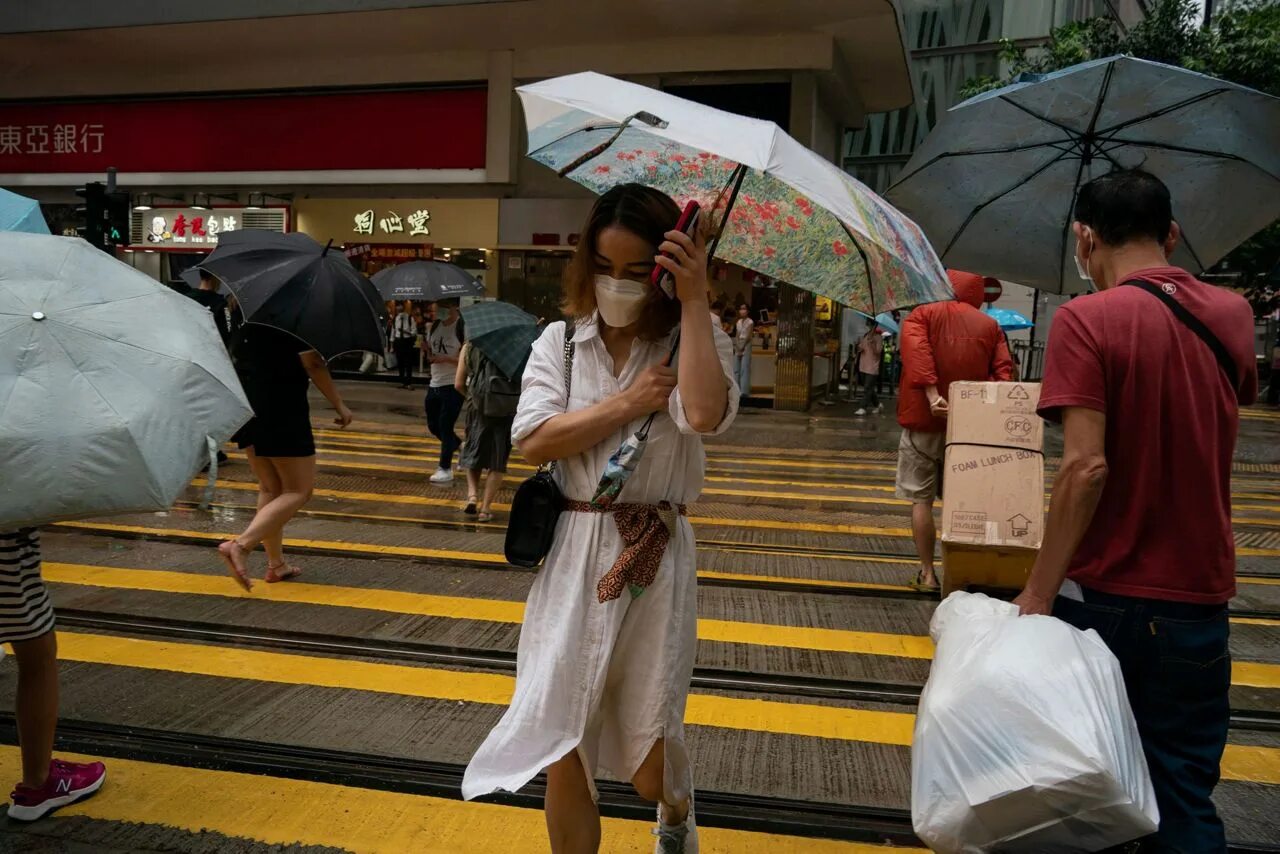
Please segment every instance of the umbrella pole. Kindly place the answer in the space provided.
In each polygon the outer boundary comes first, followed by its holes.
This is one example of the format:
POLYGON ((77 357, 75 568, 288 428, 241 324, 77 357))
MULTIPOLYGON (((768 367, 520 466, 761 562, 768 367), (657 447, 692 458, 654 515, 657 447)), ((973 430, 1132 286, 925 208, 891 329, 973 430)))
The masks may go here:
POLYGON ((605 141, 586 152, 557 171, 558 177, 565 177, 584 164, 598 156, 614 144, 633 120, 637 119, 646 124, 659 129, 667 127, 668 122, 646 111, 640 111, 625 118, 618 126, 614 134, 605 141))

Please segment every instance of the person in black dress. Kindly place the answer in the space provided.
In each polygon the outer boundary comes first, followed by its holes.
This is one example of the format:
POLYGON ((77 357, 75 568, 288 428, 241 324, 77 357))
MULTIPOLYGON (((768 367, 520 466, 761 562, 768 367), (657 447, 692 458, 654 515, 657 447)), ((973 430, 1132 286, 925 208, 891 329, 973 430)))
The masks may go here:
POLYGON ((324 359, 299 339, 278 329, 248 322, 238 332, 232 346, 233 362, 255 415, 233 438, 246 454, 259 483, 258 510, 248 528, 238 538, 222 543, 218 549, 231 574, 246 591, 252 588, 248 570, 248 556, 261 542, 268 556, 265 580, 270 584, 298 576, 301 570, 286 563, 283 551, 283 527, 311 498, 315 475, 315 450, 307 394, 312 381, 337 412, 334 423, 344 429, 353 419, 331 377, 324 359))

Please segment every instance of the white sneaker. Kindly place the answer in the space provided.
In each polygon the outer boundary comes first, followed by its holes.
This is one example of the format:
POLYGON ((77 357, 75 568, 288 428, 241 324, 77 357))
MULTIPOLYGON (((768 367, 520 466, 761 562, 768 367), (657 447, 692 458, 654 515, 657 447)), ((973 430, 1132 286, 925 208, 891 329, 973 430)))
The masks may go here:
POLYGON ((452 484, 454 477, 453 470, 440 468, 430 477, 430 483, 434 485, 445 486, 452 484))
POLYGON ((693 807, 691 803, 689 813, 684 823, 674 826, 663 823, 661 815, 661 808, 658 809, 657 827, 651 832, 658 838, 655 847, 655 854, 698 854, 699 847, 697 831, 693 807))
POLYGON ((854 412, 855 416, 864 416, 867 414, 867 410, 864 408, 860 408, 854 412))
POLYGON ((878 404, 874 409, 875 414, 879 414, 883 412, 883 404, 878 404))

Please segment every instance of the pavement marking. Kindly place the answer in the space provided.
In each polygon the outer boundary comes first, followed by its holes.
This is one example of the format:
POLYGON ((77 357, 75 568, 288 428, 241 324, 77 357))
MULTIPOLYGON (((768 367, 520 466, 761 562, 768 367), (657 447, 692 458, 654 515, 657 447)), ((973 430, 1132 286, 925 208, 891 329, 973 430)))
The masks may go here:
MULTIPOLYGON (((523 622, 524 603, 504 600, 448 596, 378 588, 362 588, 300 582, 270 585, 263 583, 255 585, 255 592, 247 593, 222 576, 172 571, 47 562, 43 563, 43 574, 47 582, 95 587, 351 608, 408 615, 516 624, 523 622)), ((700 641, 715 641, 747 645, 930 660, 934 649, 929 636, 752 623, 743 621, 698 618, 697 637, 700 641)), ((1280 665, 1238 660, 1233 661, 1232 685, 1261 688, 1280 688, 1280 665)), ((1251 618, 1230 618, 1233 623, 1280 625, 1280 621, 1251 618)))
MULTIPOLYGON (((370 554, 443 560, 459 560, 507 566, 504 554, 477 552, 290 538, 285 538, 284 543, 288 547, 320 549, 356 554, 370 554)), ((187 529, 125 525, 90 521, 68 521, 51 523, 50 527, 126 533, 148 536, 179 536, 217 542, 233 538, 236 534, 194 531, 187 529)), ((780 529, 807 530, 818 527, 835 530, 827 532, 893 536, 893 529, 859 528, 852 526, 829 525, 823 526, 807 523, 784 525, 775 523, 771 526, 780 529)), ((691 522, 708 526, 771 527, 768 523, 748 520, 705 519, 689 516, 691 522)), ((1237 556, 1280 557, 1280 550, 1237 548, 1237 556)), ((901 559, 851 556, 805 555, 810 557, 902 563, 901 559)), ((224 487, 257 490, 256 484, 223 481, 219 484, 224 487)), ((810 579, 788 579, 779 583, 808 584, 810 579)), ((753 576, 772 583, 779 576, 753 576)), ((1270 583, 1270 578, 1244 583, 1270 583)), ((316 489, 316 495, 337 491, 316 489)), ((363 493, 341 493, 345 498, 363 493)), ((416 499, 416 496, 392 496, 396 498, 416 499)), ((715 541, 704 541, 699 547, 705 547, 715 541)), ((775 551, 761 551, 760 554, 780 554, 775 551)), ((363 500, 378 500, 375 493, 373 497, 363 500)))
MULTIPOLYGON (((275 846, 306 845, 332 847, 361 854, 401 854, 405 852, 470 852, 474 854, 549 853, 544 814, 539 810, 226 771, 201 769, 132 760, 107 758, 109 778, 98 796, 59 810, 49 822, 71 817, 172 827, 198 834, 205 830, 275 846)), ((917 848, 888 849, 882 846, 706 827, 699 827, 699 844, 706 854, 884 854, 890 851, 925 851, 917 848)), ((602 818, 602 850, 622 854, 650 854, 653 850, 652 823, 614 818, 602 818)), ((19 749, 0 746, 0 772, 15 780, 21 777, 19 749)), ((100 757, 67 755, 72 761, 92 761, 100 757)), ((9 827, 10 833, 21 834, 21 828, 9 827)))
MULTIPOLYGON (((250 599, 363 609, 401 614, 515 624, 523 623, 524 602, 438 595, 386 589, 349 587, 293 582, 286 585, 255 584, 255 592, 245 594, 226 577, 181 572, 45 562, 43 572, 46 581, 106 588, 250 599)), ((710 619, 698 619, 698 640, 856 654, 931 659, 934 647, 928 637, 903 634, 804 627, 710 619)))
MULTIPOLYGON (((770 468, 791 468, 829 470, 833 469, 896 472, 896 463, 869 463, 847 462, 839 460, 824 461, 775 458, 771 459, 757 458, 747 458, 737 454, 724 454, 708 450, 707 455, 708 461, 732 463, 736 465, 770 468)), ((360 433, 318 429, 314 429, 314 435, 327 438, 360 437, 388 438, 403 444, 415 444, 430 448, 438 448, 438 440, 395 434, 360 433)))
MULTIPOLYGON (((909 506, 911 502, 895 498, 882 498, 866 496, 786 492, 764 492, 716 487, 703 487, 702 496, 741 497, 812 502, 827 502, 881 506, 909 506)), ((413 473, 426 477, 427 471, 421 466, 404 466, 385 463, 362 463, 319 458, 317 463, 330 467, 360 470, 413 473)), ((1280 506, 1249 504, 1245 505, 1232 505, 1232 510, 1242 510, 1280 513, 1280 506)), ((1244 519, 1234 518, 1233 522, 1258 526, 1280 527, 1280 519, 1244 519)), ((718 482, 766 484, 773 481, 707 477, 707 481, 718 482)), ((385 458, 383 454, 323 449, 325 454, 380 457, 385 458)), ((831 488, 847 485, 818 483, 797 484, 831 488)), ((230 458, 247 459, 243 454, 229 453, 230 458)), ((513 466, 533 471, 531 466, 513 466)), ((423 456, 417 459, 433 460, 436 458, 423 456)), ((415 459, 406 455, 400 459, 415 459)), ((783 485, 787 482, 778 481, 776 485, 783 485)))
MULTIPOLYGON (((700 516, 688 516, 692 524, 705 526, 772 529, 816 533, 830 533, 911 538, 911 530, 904 528, 888 528, 821 523, 771 521, 767 520, 742 520, 700 516)), ((411 505, 456 508, 460 502, 455 499, 433 498, 415 495, 391 494, 316 488, 312 494, 316 496, 361 501, 411 505)), ((217 488, 257 492, 258 485, 252 482, 223 480, 217 480, 217 488)), ((498 512, 510 511, 510 503, 496 502, 492 506, 498 512)), ((203 477, 192 480, 192 486, 203 486, 208 483, 203 477)), ((343 467, 380 468, 361 464, 336 464, 343 467)))
MULTIPOLYGON (((509 676, 312 656, 64 631, 59 633, 59 659, 77 662, 282 684, 296 684, 432 699, 442 699, 493 705, 508 705, 516 680, 509 676)), ((915 714, 689 693, 684 723, 692 725, 908 747, 911 743, 915 714)), ((1222 778, 1280 785, 1280 748, 1228 744, 1222 760, 1222 778)))

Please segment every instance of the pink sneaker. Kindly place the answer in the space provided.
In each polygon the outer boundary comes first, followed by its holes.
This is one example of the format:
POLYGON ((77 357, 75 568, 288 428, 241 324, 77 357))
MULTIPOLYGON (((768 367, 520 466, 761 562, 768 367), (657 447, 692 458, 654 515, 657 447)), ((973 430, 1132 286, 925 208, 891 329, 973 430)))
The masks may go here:
POLYGON ((35 821, 56 809, 76 802, 96 792, 103 784, 106 772, 103 762, 75 763, 54 759, 51 764, 49 776, 43 786, 35 790, 19 783, 11 795, 12 801, 8 811, 9 818, 21 821, 35 821))

